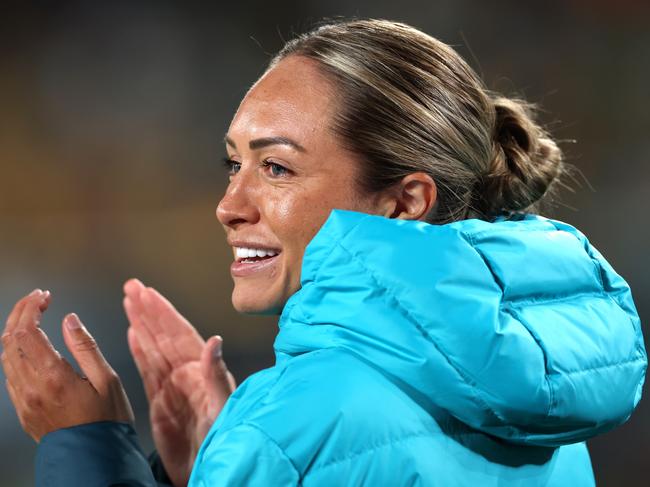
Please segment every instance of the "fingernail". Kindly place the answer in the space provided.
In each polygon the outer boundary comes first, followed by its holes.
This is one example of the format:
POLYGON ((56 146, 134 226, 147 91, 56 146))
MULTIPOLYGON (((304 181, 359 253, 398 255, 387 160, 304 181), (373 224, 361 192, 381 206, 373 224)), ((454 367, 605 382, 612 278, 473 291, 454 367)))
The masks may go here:
POLYGON ((216 359, 220 359, 222 356, 222 348, 223 340, 221 336, 216 336, 215 339, 216 337, 218 343, 217 344, 213 350, 213 357, 216 359))
POLYGON ((77 330, 81 328, 81 323, 78 317, 75 313, 71 313, 66 317, 65 324, 67 328, 71 331, 73 331, 77 330))
POLYGON ((39 288, 35 289, 28 295, 31 296, 35 296, 42 293, 42 292, 39 288))

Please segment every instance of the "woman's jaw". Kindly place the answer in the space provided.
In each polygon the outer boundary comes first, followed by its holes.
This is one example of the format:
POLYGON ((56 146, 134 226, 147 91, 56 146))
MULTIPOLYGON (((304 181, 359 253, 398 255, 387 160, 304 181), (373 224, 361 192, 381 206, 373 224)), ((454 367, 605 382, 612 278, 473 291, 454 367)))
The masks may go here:
POLYGON ((252 314, 280 314, 288 297, 296 291, 300 284, 292 283, 292 273, 288 272, 284 254, 280 248, 275 247, 245 244, 232 245, 234 258, 230 267, 230 271, 234 284, 232 299, 233 306, 237 311, 252 314))

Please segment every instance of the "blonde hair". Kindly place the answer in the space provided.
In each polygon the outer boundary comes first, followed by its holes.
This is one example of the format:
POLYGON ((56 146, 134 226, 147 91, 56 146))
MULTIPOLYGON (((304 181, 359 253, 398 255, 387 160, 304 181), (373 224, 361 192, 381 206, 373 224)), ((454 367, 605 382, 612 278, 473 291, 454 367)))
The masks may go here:
POLYGON ((291 54, 317 60, 323 72, 333 83, 340 102, 332 127, 347 149, 360 156, 363 161, 359 186, 371 193, 389 188, 410 173, 422 171, 430 175, 438 187, 438 200, 427 220, 432 223, 443 223, 469 218, 490 219, 501 214, 519 211, 537 211, 537 205, 564 169, 562 152, 542 127, 535 122, 531 105, 521 100, 504 98, 490 93, 472 68, 449 46, 408 25, 384 20, 354 20, 323 25, 288 42, 271 62, 269 68, 291 54))

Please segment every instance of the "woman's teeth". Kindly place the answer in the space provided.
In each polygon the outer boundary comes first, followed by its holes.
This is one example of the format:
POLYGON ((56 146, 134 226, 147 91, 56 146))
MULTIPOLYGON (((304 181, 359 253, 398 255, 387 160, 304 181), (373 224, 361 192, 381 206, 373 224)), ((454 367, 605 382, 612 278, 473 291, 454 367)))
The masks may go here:
POLYGON ((278 254, 278 252, 273 250, 267 249, 262 249, 239 247, 235 247, 236 258, 237 260, 253 258, 257 257, 260 258, 268 257, 272 257, 278 254))

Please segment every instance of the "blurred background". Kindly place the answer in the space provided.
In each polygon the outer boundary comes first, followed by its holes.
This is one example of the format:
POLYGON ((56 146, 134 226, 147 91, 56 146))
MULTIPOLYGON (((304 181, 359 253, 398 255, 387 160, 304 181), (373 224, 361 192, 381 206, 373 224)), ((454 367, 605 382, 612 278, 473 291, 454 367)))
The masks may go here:
MULTIPOLYGON (((75 310, 86 323, 121 376, 135 409, 143 448, 152 448, 143 389, 127 349, 121 287, 126 278, 137 277, 160 290, 205 335, 220 333, 224 338, 224 354, 238 382, 274 362, 272 344, 277 328, 275 317, 242 317, 231 309, 230 251, 213 213, 228 180, 220 159, 225 155, 222 139, 239 101, 286 39, 326 16, 380 17, 407 22, 456 47, 483 76, 490 89, 523 96, 545 108, 542 117, 554 135, 563 141, 568 158, 583 174, 552 215, 581 229, 630 283, 643 321, 650 309, 648 190, 650 183, 650 9, 647 1, 549 1, 545 2, 444 0, 355 0, 262 2, 258 1, 221 2, 119 1, 103 2, 42 0, 37 2, 2 2, 0 13, 0 315, 5 318, 16 300, 36 287, 51 290, 54 298, 43 325, 59 349, 63 349, 59 326, 63 315, 75 310)), ((650 468, 650 401, 646 398, 626 425, 589 442, 598 485, 647 485, 650 468)), ((35 444, 22 431, 4 388, 0 392, 0 486, 32 486, 35 444)))

